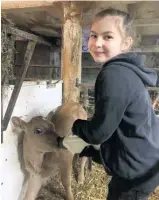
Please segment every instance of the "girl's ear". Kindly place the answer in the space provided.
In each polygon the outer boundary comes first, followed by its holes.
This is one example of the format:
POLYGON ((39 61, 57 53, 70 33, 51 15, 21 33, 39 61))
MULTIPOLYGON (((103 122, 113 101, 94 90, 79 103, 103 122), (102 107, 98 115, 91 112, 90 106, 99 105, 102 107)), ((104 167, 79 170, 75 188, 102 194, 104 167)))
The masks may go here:
POLYGON ((122 52, 124 52, 130 50, 130 48, 131 48, 133 44, 133 40, 132 37, 128 36, 130 37, 126 37, 123 41, 122 46, 122 50, 121 48, 122 52))

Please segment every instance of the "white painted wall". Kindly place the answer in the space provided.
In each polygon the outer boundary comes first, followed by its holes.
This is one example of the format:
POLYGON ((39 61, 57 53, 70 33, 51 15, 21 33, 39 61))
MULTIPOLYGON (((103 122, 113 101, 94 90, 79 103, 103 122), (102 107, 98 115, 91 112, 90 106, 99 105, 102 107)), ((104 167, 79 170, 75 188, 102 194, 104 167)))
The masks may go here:
MULTIPOLYGON (((38 84, 38 86, 36 82, 30 82, 26 81, 28 82, 24 82, 22 87, 14 109, 12 116, 22 116, 22 119, 29 121, 33 116, 40 115, 46 116, 50 111, 54 109, 62 103, 62 82, 58 83, 55 88, 46 88, 46 82, 43 81, 38 84)), ((9 123, 7 130, 3 133, 4 137, 4 141, 2 145, 1 144, 0 159, 0 200, 21 200, 23 195, 21 194, 24 177, 20 167, 20 163, 18 159, 18 155, 17 146, 18 146, 17 137, 11 130, 11 124, 9 123)), ((4 102, 4 114, 8 104, 11 94, 13 90, 13 86, 9 86, 6 90, 4 102)))

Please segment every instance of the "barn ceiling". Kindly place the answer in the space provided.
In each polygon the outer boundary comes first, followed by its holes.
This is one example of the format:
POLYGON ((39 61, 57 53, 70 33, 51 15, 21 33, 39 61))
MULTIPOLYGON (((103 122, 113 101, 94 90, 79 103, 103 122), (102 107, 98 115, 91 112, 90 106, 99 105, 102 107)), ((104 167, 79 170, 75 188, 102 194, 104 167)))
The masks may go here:
MULTIPOLYGON (((42 36, 51 37, 61 36, 62 29, 63 25, 63 2, 51 1, 17 1, 10 2, 6 1, 2 1, 2 13, 5 17, 9 19, 18 27, 23 30, 37 34, 42 36)), ((159 2, 155 1, 148 2, 146 1, 97 1, 82 1, 78 3, 80 9, 82 6, 83 17, 82 21, 82 25, 83 29, 90 27, 93 16, 98 12, 110 6, 116 8, 126 11, 134 15, 136 32, 139 37, 141 43, 141 38, 146 37, 151 41, 150 45, 159 45, 159 11, 158 13, 159 6, 159 2)))

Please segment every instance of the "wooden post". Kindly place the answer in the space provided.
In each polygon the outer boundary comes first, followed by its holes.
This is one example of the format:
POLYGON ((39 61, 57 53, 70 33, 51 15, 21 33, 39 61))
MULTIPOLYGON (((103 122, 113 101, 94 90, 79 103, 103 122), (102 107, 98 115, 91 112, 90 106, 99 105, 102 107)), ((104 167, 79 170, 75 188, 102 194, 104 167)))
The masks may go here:
POLYGON ((82 43, 82 29, 80 23, 82 13, 80 9, 78 9, 78 4, 75 2, 64 2, 64 20, 63 33, 62 54, 62 63, 61 61, 62 67, 62 78, 64 82, 63 90, 64 88, 63 101, 65 102, 69 101, 73 101, 78 102, 79 100, 79 91, 80 91, 79 87, 75 87, 77 86, 77 79, 80 84, 81 80, 81 57, 82 51, 81 53, 82 43))

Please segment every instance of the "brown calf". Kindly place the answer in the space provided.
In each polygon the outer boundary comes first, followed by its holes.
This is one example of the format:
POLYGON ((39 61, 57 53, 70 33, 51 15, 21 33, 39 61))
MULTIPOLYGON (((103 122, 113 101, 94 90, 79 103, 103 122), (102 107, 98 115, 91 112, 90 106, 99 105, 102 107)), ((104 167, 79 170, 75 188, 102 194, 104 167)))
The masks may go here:
MULTIPOLYGON (((67 150, 58 148, 56 140, 57 136, 66 136, 72 134, 71 130, 73 123, 76 119, 87 119, 87 113, 80 104, 72 102, 74 103, 66 103, 61 106, 53 113, 50 112, 46 118, 40 116, 32 118, 28 123, 22 120, 18 117, 12 117, 12 121, 14 128, 17 132, 22 131, 24 132, 23 147, 23 154, 25 169, 29 172, 29 176, 27 190, 25 195, 24 200, 35 200, 36 197, 43 183, 44 179, 48 177, 53 173, 55 173, 58 167, 60 168, 61 176, 61 180, 64 187, 66 191, 66 200, 74 200, 71 187, 71 178, 73 154, 67 150)), ((83 157, 81 161, 81 168, 78 177, 78 182, 83 184, 84 178, 84 168, 87 158, 83 157)))

